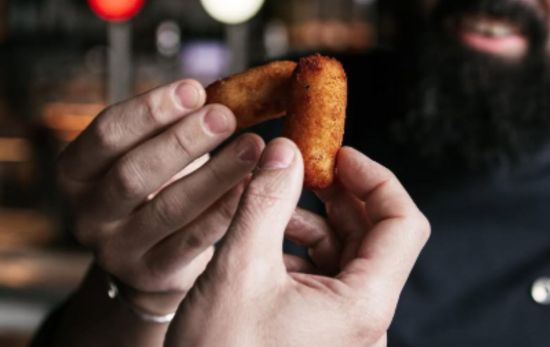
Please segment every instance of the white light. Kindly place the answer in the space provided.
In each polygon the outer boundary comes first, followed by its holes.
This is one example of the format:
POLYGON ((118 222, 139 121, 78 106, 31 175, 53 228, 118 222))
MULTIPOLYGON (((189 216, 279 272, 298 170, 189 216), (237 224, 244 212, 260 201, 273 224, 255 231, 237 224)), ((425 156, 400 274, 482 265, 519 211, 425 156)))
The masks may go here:
POLYGON ((163 21, 158 27, 156 33, 156 37, 157 49, 160 54, 168 57, 176 55, 180 51, 181 31, 179 26, 176 22, 170 21, 163 21))
POLYGON ((221 22, 227 24, 239 24, 247 21, 257 14, 266 0, 201 0, 201 3, 209 15, 221 22))

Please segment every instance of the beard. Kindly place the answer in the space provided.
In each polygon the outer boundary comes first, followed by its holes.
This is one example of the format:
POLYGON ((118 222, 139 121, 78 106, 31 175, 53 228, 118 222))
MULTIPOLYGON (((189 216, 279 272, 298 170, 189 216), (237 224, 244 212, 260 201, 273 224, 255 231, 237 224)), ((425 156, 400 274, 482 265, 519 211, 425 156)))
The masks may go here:
MULTIPOLYGON (((399 141, 414 145, 421 156, 441 165, 446 165, 450 161, 472 168, 514 163, 525 160, 547 140, 550 129, 550 77, 545 49, 545 25, 537 24, 537 18, 515 18, 525 23, 530 41, 529 52, 519 61, 512 61, 482 53, 466 48, 449 34, 443 32, 440 27, 429 27, 416 45, 416 60, 408 74, 412 83, 407 96, 405 117, 394 123, 392 127, 393 136, 399 141)), ((490 4, 498 3, 499 16, 506 10, 505 0, 491 1, 475 1, 483 10, 490 13, 490 4)), ((518 12, 515 2, 510 2, 514 15, 530 16, 529 12, 518 12)), ((442 11, 436 11, 437 18, 444 18, 442 11)), ((442 21, 434 20, 439 26, 442 21)))

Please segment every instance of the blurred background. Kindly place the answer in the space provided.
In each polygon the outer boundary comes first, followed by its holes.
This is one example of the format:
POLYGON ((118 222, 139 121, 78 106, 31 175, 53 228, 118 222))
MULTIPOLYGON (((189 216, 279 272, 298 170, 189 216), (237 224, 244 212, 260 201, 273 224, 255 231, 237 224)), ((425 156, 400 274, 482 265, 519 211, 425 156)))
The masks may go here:
POLYGON ((227 74, 265 61, 317 51, 344 53, 365 51, 377 46, 391 45, 397 29, 393 21, 394 1, 358 0, 157 0, 153 1, 133 0, 0 0, 0 346, 24 346, 46 313, 63 299, 77 285, 90 258, 70 237, 71 220, 56 189, 54 174, 55 159, 60 150, 81 131, 106 104, 185 76, 197 79, 206 84, 227 74))

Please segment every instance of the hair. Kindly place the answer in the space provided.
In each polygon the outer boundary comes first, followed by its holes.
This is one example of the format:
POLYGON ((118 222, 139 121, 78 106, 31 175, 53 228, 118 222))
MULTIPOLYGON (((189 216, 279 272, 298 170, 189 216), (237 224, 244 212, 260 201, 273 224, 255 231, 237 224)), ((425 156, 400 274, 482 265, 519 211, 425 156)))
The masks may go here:
MULTIPOLYGON (((444 12, 439 8, 435 13, 434 20, 416 44, 416 59, 409 72, 412 83, 405 106, 407 110, 404 118, 393 124, 393 133, 396 139, 415 144, 423 156, 435 159, 441 164, 449 160, 464 162, 474 167, 505 162, 517 162, 539 147, 546 139, 550 130, 550 78, 545 50, 545 29, 530 12, 522 11, 522 16, 532 16, 520 20, 529 24, 530 50, 522 60, 514 62, 493 56, 485 55, 462 46, 453 37, 434 28, 444 12)), ((495 5, 495 1, 475 1, 486 10, 495 15, 496 11, 502 16, 509 10, 518 11, 517 6, 506 7, 502 4, 509 1, 501 0, 501 6, 490 7, 487 3, 495 5)), ((470 8, 471 0, 460 0, 467 3, 465 8, 470 8)), ((448 6, 456 1, 444 2, 448 6)))

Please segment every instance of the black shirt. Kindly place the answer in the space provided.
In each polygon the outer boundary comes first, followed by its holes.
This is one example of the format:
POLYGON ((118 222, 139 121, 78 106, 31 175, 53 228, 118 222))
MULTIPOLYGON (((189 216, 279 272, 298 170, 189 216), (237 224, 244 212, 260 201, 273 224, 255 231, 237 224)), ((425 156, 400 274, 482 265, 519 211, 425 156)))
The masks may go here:
POLYGON ((451 165, 436 169, 414 153, 414 147, 392 144, 388 131, 389 123, 403 112, 403 100, 398 92, 405 83, 400 75, 408 61, 389 52, 377 52, 366 56, 342 57, 349 78, 350 98, 346 143, 357 148, 394 171, 432 224, 432 236, 421 255, 403 292, 389 335, 389 347, 422 347, 487 346, 512 347, 522 346, 537 347, 550 346, 550 307, 536 303, 531 296, 531 288, 537 279, 550 276, 550 145, 542 148, 527 161, 508 167, 502 166, 475 172, 451 165))

